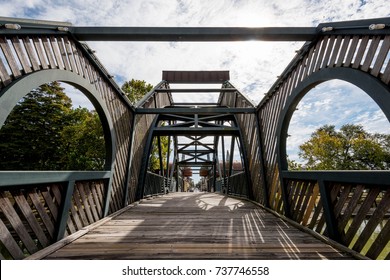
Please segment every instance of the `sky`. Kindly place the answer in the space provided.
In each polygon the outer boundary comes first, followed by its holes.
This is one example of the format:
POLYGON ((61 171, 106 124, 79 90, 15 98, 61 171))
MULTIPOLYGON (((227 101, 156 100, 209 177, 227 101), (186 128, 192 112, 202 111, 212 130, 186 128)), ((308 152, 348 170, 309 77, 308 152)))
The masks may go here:
MULTIPOLYGON (((390 2, 386 0, 271 0, 127 0, 123 1, 107 0, 0 0, 0 16, 9 17, 28 18, 69 22, 76 26, 114 26, 219 27, 316 27, 319 23, 338 21, 386 17, 390 17, 390 2)), ((229 70, 232 84, 257 104, 294 56, 296 50, 301 48, 304 42, 264 42, 250 41, 246 42, 192 43, 178 42, 87 42, 100 60, 119 85, 132 78, 143 80, 154 85, 160 81, 162 70, 229 70)), ((318 87, 307 95, 301 102, 291 122, 290 131, 294 131, 288 139, 288 151, 295 160, 299 143, 308 138, 312 132, 322 124, 336 122, 338 127, 342 125, 341 120, 346 123, 357 122, 366 126, 367 130, 374 132, 390 132, 388 122, 374 105, 366 106, 367 102, 366 94, 362 93, 357 89, 348 85, 342 85, 336 81, 318 87), (332 96, 320 94, 331 90, 335 92, 332 96), (337 103, 345 106, 336 106, 329 106, 337 103)))

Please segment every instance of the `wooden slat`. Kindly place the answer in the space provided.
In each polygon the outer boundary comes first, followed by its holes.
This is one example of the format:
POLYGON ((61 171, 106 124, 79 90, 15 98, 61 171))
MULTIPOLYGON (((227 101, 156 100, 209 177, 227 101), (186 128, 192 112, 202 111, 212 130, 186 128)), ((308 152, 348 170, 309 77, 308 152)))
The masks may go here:
MULTIPOLYGON (((52 197, 50 193, 50 189, 48 188, 44 189, 46 190, 41 190, 41 193, 42 195, 45 200, 46 204, 47 205, 54 220, 55 221, 57 221, 58 211, 58 206, 54 204, 55 197, 52 197)), ((57 186, 56 187, 55 185, 50 188, 56 188, 57 186)), ((50 234, 53 238, 53 233, 51 233, 50 234)))
POLYGON ((358 36, 354 36, 351 41, 350 46, 348 50, 347 57, 346 55, 345 61, 343 65, 345 67, 350 67, 353 58, 355 54, 356 48, 359 42, 359 38, 358 36))
MULTIPOLYGON (((69 220, 73 220, 75 225, 75 229, 76 227, 78 231, 79 230, 83 228, 83 225, 80 219, 79 214, 77 210, 78 210, 78 208, 73 201, 73 202, 70 208, 70 214, 72 218, 72 219, 69 220)), ((73 199, 74 201, 75 197, 73 197, 73 199)))
POLYGON ((80 218, 83 224, 83 226, 85 226, 89 225, 89 222, 85 213, 85 211, 84 207, 81 202, 82 200, 80 193, 78 189, 78 183, 76 183, 76 187, 73 195, 73 199, 77 208, 77 211, 80 218))
POLYGON ((365 72, 367 72, 368 71, 370 66, 372 63, 378 47, 380 42, 381 42, 381 38, 382 37, 378 36, 372 39, 369 49, 368 49, 366 57, 362 66, 361 65, 361 70, 365 72))
POLYGON ((14 259, 23 259, 24 255, 21 249, 15 241, 13 237, 10 233, 5 225, 1 219, 0 220, 0 230, 1 234, 0 235, 0 239, 2 243, 14 259))
POLYGON ((329 40, 329 36, 324 36, 326 37, 322 38, 322 43, 321 48, 319 52, 318 58, 314 71, 316 72, 321 69, 322 64, 324 57, 325 50, 329 40))
POLYGON ((343 64, 346 57, 346 53, 348 48, 349 42, 350 44, 351 38, 348 36, 347 36, 343 38, 343 40, 342 45, 338 55, 337 61, 335 66, 337 67, 341 67, 343 64))
POLYGON ((99 199, 97 194, 97 190, 99 187, 100 183, 93 182, 91 187, 91 191, 93 198, 94 202, 95 200, 95 205, 98 216, 98 217, 102 217, 103 212, 102 207, 101 201, 99 199))
POLYGON ((366 255, 372 259, 377 259, 386 245, 388 244, 390 237, 390 223, 388 220, 386 224, 384 227, 380 232, 374 242, 371 246, 366 255))
POLYGON ((75 60, 73 52, 72 47, 68 38, 69 37, 65 37, 64 40, 65 48, 68 55, 69 61, 70 61, 71 71, 77 74, 78 74, 78 69, 77 69, 75 60))
POLYGON ((14 197, 16 203, 19 207, 25 218, 28 222, 31 228, 35 234, 43 248, 47 246, 51 243, 50 242, 46 236, 35 216, 31 208, 23 194, 21 192, 18 194, 15 193, 13 197, 14 197))
POLYGON ((325 54, 323 58, 323 63, 322 61, 321 69, 324 68, 326 68, 328 65, 329 60, 333 50, 333 48, 336 38, 335 36, 330 36, 328 43, 328 45, 325 54))
POLYGON ((338 218, 346 202, 349 197, 350 192, 352 188, 352 186, 350 185, 346 185, 342 190, 342 191, 334 207, 334 215, 336 219, 338 218))
POLYGON ((380 71, 382 68, 385 60, 389 52, 390 46, 390 36, 386 36, 383 42, 377 57, 375 61, 375 63, 371 71, 371 73, 372 75, 377 77, 379 75, 380 71))
POLYGON ((55 69, 57 68, 57 64, 55 60, 52 48, 52 46, 49 39, 50 38, 44 37, 41 38, 43 45, 44 49, 47 57, 48 58, 49 66, 51 69, 55 69))
POLYGON ((150 200, 145 200, 136 206, 95 227, 71 243, 62 246, 57 251, 51 250, 45 259, 184 259, 317 259, 321 258, 336 259, 351 259, 352 255, 347 254, 324 243, 249 202, 225 197, 215 194, 176 193, 150 200))
POLYGON ((29 63, 27 55, 25 52, 21 42, 19 38, 17 37, 13 37, 12 39, 12 43, 16 53, 18 57, 25 74, 31 73, 32 71, 31 67, 29 63))
POLYGON ((34 37, 33 40, 34 46, 36 51, 38 55, 39 61, 43 69, 47 69, 49 68, 48 64, 46 60, 45 54, 40 41, 38 37, 34 37))
POLYGON ((88 204, 88 200, 84 191, 84 186, 82 183, 78 182, 79 183, 76 183, 78 191, 79 191, 82 204, 83 207, 87 216, 88 220, 88 224, 90 224, 94 222, 89 203, 88 204))
POLYGON ((35 50, 33 45, 31 42, 29 37, 24 37, 26 38, 23 38, 24 45, 31 64, 34 71, 36 71, 40 70, 40 67, 34 50, 35 50))
POLYGON ((0 37, 0 46, 2 50, 10 68, 12 73, 15 78, 21 76, 21 71, 20 73, 19 67, 16 62, 13 54, 7 40, 3 37, 0 37))
POLYGON ((96 210, 96 206, 92 196, 93 196, 91 191, 91 187, 90 183, 86 183, 88 182, 84 183, 85 189, 85 193, 87 197, 88 201, 88 203, 90 207, 93 217, 93 222, 95 222, 99 220, 99 216, 96 210))
POLYGON ((46 211, 46 210, 42 204, 42 203, 37 193, 33 191, 29 193, 29 197, 30 197, 44 224, 49 232, 54 232, 55 229, 50 217, 49 216, 46 211))
POLYGON ((351 218, 353 213, 354 212, 362 194, 364 190, 364 186, 360 185, 358 185, 354 190, 353 194, 345 211, 341 216, 339 216, 338 226, 339 232, 344 233, 344 230, 348 222, 351 218))
POLYGON ((383 75, 381 77, 382 81, 386 84, 389 84, 390 82, 390 63, 389 60, 385 70, 384 71, 383 75))
POLYGON ((7 84, 11 83, 11 78, 7 71, 5 66, 0 56, 0 80, 4 86, 9 85, 7 84))
POLYGON ((64 61, 65 70, 67 70, 71 71, 71 68, 69 63, 68 58, 63 41, 63 38, 57 38, 57 44, 59 47, 62 58, 63 63, 64 61))
POLYGON ((340 51, 340 47, 342 42, 342 36, 337 36, 336 39, 334 47, 334 49, 330 58, 329 63, 329 67, 334 67, 335 63, 336 63, 337 55, 338 55, 340 51))
POLYGON ((352 240, 355 236, 362 223, 366 217, 366 216, 380 191, 380 189, 378 188, 371 188, 367 196, 353 220, 351 225, 348 230, 345 236, 345 244, 350 244, 352 240))
POLYGON ((26 229, 22 221, 10 202, 8 197, 7 197, 2 193, 0 196, 0 208, 3 212, 5 216, 8 220, 28 251, 29 253, 33 253, 37 251, 38 251, 38 249, 36 245, 26 229))
MULTIPOLYGON (((390 191, 387 191, 384 195, 380 202, 373 213, 365 226, 363 231, 358 238, 353 248, 355 251, 360 252, 364 247, 369 239, 371 235, 375 230, 379 223, 381 223, 385 215, 390 207, 390 191)), ((385 245, 386 245, 388 240, 387 240, 385 245)))
MULTIPOLYGON (((58 69, 63 70, 64 68, 64 62, 63 62, 61 54, 59 50, 59 46, 55 37, 53 36, 51 36, 50 39, 51 50, 53 51, 55 59, 56 59, 57 63, 57 65, 58 69)), ((61 38, 57 39, 60 40, 60 39, 61 38)))
POLYGON ((313 212, 313 210, 315 207, 316 202, 319 194, 319 188, 317 183, 313 186, 313 190, 311 195, 309 204, 308 205, 304 216, 302 221, 302 225, 306 226, 309 222, 309 220, 313 212))
POLYGON ((367 45, 369 41, 369 36, 364 36, 361 40, 358 50, 356 54, 354 62, 352 66, 352 68, 356 68, 355 69, 359 67, 362 61, 364 55, 366 51, 367 45))

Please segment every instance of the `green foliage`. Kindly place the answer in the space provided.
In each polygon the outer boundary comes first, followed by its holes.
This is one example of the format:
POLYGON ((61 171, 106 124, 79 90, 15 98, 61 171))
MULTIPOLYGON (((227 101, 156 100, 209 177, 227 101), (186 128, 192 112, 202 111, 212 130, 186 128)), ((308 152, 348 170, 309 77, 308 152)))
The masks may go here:
POLYGON ((150 91, 152 90, 153 86, 149 84, 142 80, 137 80, 133 79, 131 80, 126 82, 122 85, 122 89, 126 94, 126 95, 132 104, 134 104, 139 101, 142 97, 150 91))
POLYGON ((365 131, 361 125, 346 124, 340 128, 340 131, 336 131, 335 126, 327 125, 321 127, 314 132, 309 140, 300 146, 300 151, 299 156, 307 161, 304 168, 314 170, 380 170, 389 169, 390 165, 390 136, 382 134, 371 134, 365 131))
POLYGON ((105 149, 102 128, 96 112, 90 112, 86 109, 72 109, 72 102, 58 82, 43 85, 27 94, 15 107, 0 130, 0 170, 100 170, 104 167, 105 149))

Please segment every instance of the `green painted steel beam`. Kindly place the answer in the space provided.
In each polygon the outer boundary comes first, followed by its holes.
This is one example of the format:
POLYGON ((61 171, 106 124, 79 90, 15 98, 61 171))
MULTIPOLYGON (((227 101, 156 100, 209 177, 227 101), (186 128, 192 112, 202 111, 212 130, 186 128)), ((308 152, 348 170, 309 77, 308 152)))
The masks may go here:
POLYGON ((0 187, 5 187, 27 185, 39 184, 46 183, 56 183, 73 181, 86 180, 90 180, 109 179, 111 175, 111 171, 0 171, 0 187))
POLYGON ((184 108, 180 107, 180 108, 174 107, 176 108, 165 107, 167 108, 136 108, 136 114, 177 114, 192 115, 197 114, 201 115, 220 114, 246 114, 255 113, 256 109, 254 107, 246 108, 225 108, 217 107, 219 108, 214 107, 190 108, 184 108))
POLYGON ((209 136, 220 135, 235 135, 239 134, 239 129, 234 127, 215 128, 213 127, 204 128, 178 127, 159 127, 153 129, 153 135, 158 136, 165 136, 174 135, 178 136, 193 135, 205 135, 209 136))

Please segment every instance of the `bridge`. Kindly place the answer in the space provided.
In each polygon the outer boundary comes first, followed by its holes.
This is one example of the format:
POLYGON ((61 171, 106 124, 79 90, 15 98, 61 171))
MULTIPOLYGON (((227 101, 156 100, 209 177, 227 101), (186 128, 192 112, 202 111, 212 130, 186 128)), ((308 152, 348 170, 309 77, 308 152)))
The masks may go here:
POLYGON ((104 171, 0 171, 0 259, 278 259, 390 259, 390 171, 292 171, 287 168, 286 141, 289 122, 298 103, 309 90, 321 83, 335 78, 349 82, 365 91, 378 105, 390 121, 390 18, 325 23, 313 28, 294 27, 274 28, 160 28, 128 27, 77 27, 67 23, 5 18, 0 18, 0 126, 2 126, 15 105, 31 90, 43 84, 58 81, 70 84, 85 94, 93 104, 101 120, 105 138, 106 162, 104 171), (227 71, 164 71, 160 82, 136 105, 132 105, 85 41, 237 41, 241 40, 301 41, 305 43, 259 104, 254 104, 234 86, 227 71), (212 102, 177 101, 172 97, 178 93, 192 93, 208 96, 212 93, 219 96, 212 102), (193 171, 205 178, 203 192, 186 192, 186 179, 193 171), (159 174, 150 170, 149 157, 154 145, 159 151, 159 174), (162 137, 167 137, 169 145, 165 166, 161 150, 162 137), (234 167, 235 156, 240 159, 239 168, 234 167), (174 88, 175 84, 191 85, 186 88, 174 88))

